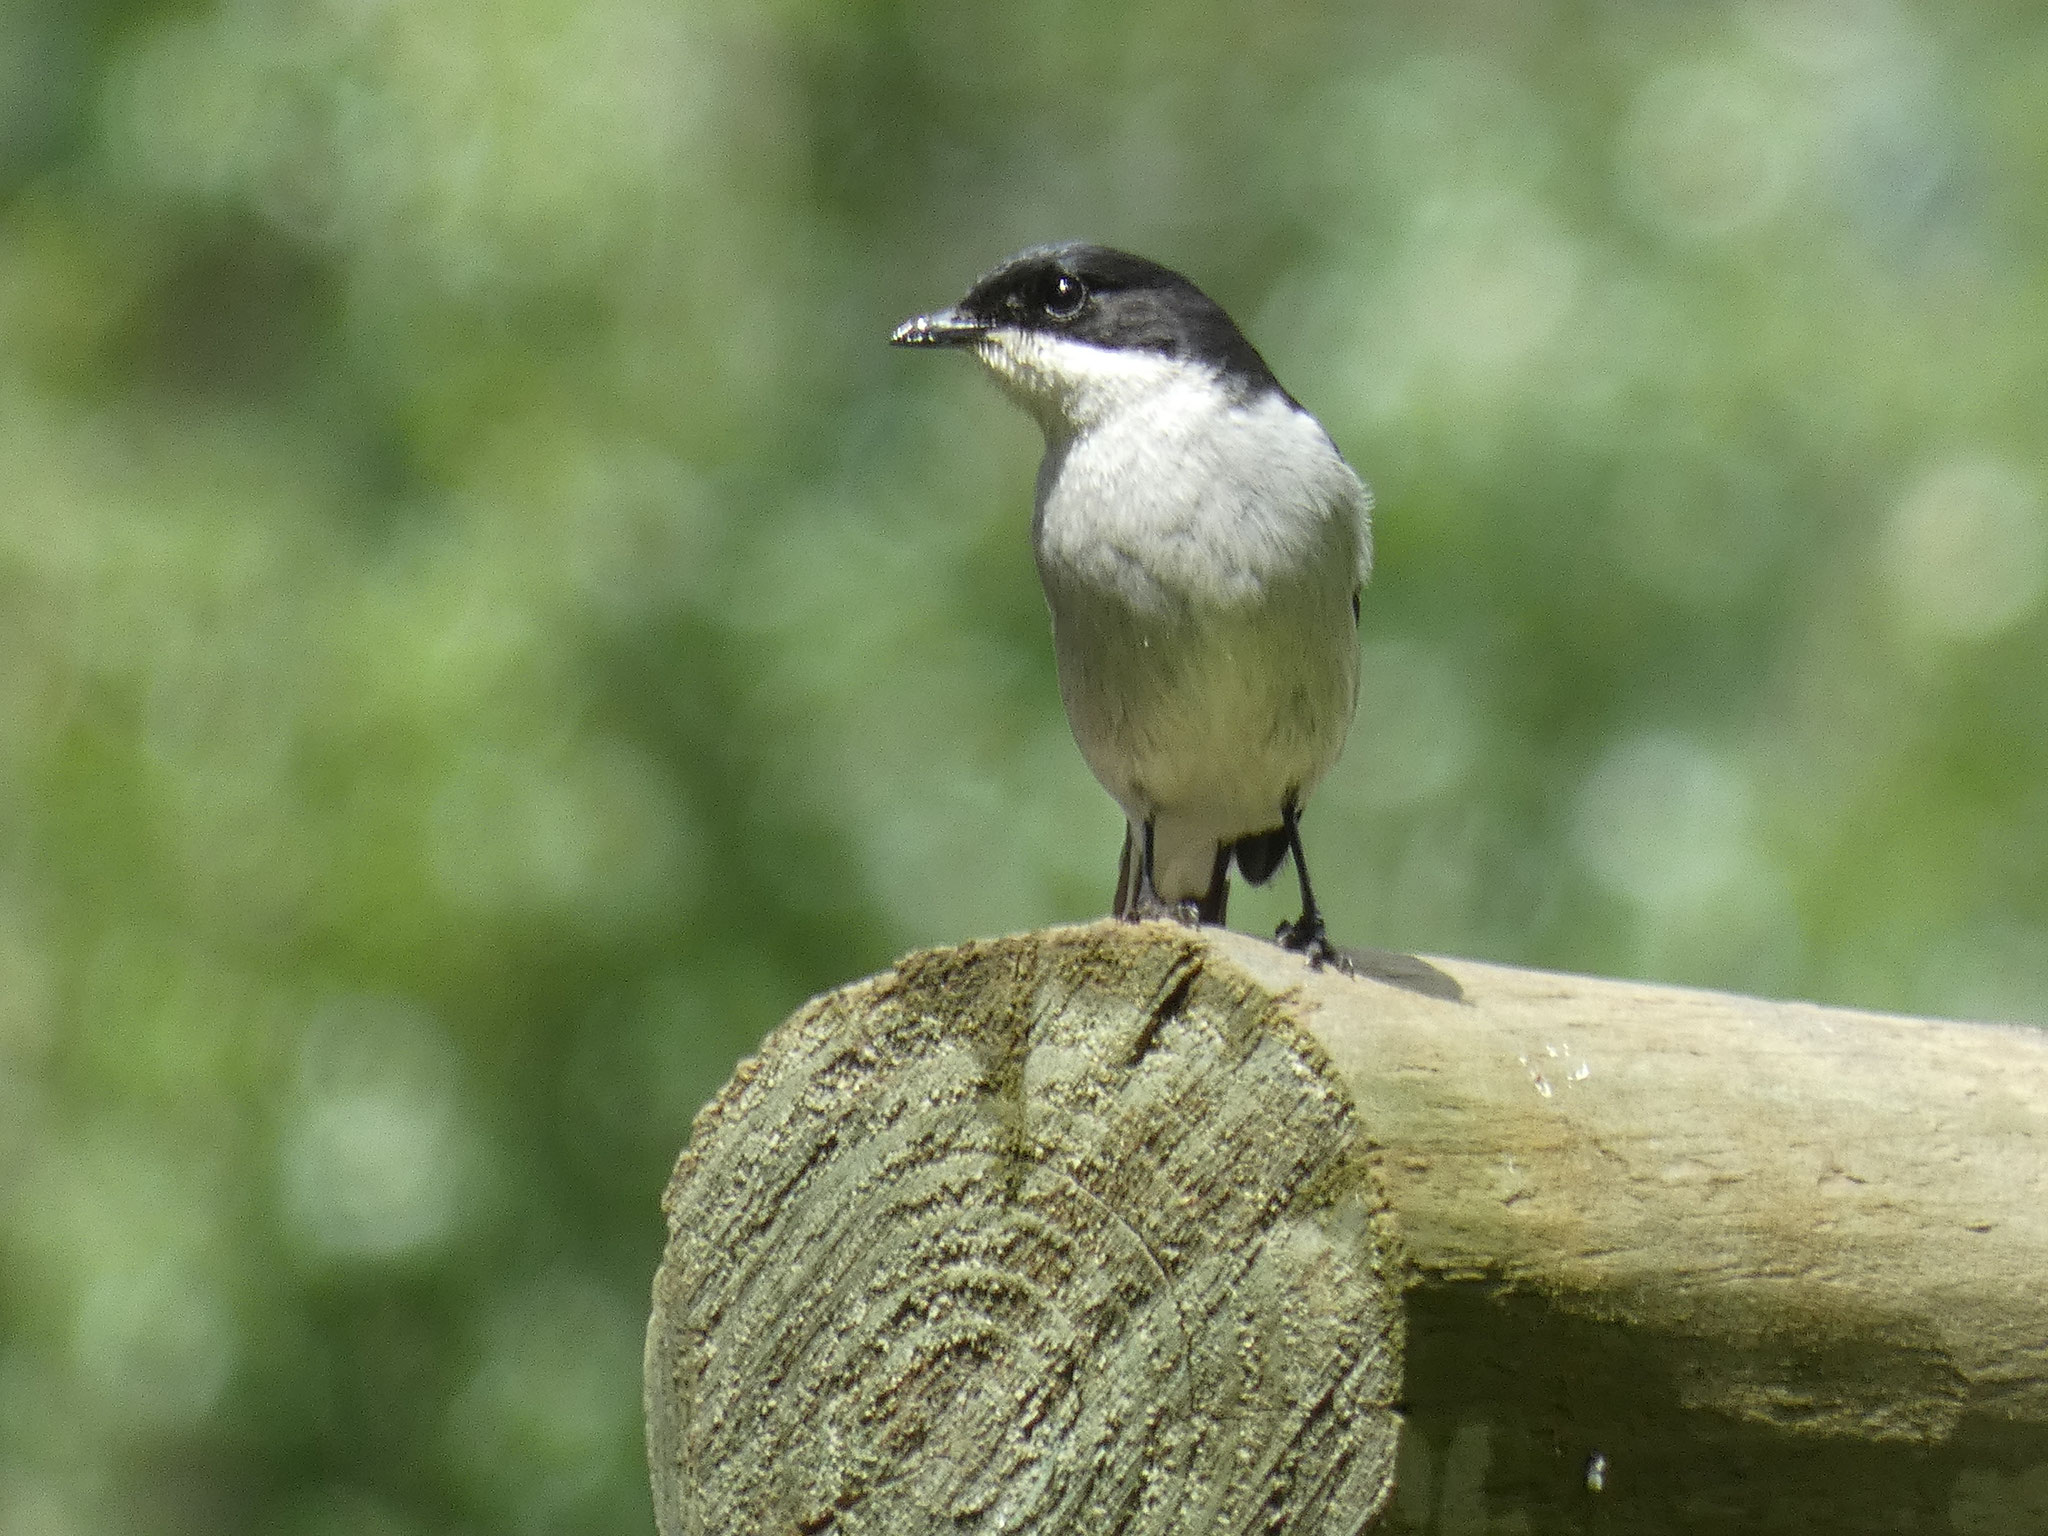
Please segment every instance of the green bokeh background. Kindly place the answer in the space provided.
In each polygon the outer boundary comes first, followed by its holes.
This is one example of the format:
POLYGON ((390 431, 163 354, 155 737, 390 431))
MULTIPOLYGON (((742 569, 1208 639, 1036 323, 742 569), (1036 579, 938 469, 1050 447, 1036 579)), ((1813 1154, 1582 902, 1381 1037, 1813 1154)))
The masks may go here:
MULTIPOLYGON (((0 0, 0 1536, 277 1531, 303 1536, 646 1531, 637 1359, 663 1179, 696 1107, 793 1004, 915 946, 1099 914, 1110 894, 1120 822, 1066 738, 1026 536, 1036 435, 964 361, 890 352, 886 331, 1022 243, 1087 235, 1179 265, 1224 302, 1379 492, 1380 571, 1366 597, 1361 722, 1307 829, 1339 939, 1911 1010, 2048 1022, 2048 28, 2037 5, 1791 0, 1714 4, 885 4, 346 0, 171 5, 0 0)), ((1287 902, 1262 893, 1235 915, 1268 927, 1287 902)))

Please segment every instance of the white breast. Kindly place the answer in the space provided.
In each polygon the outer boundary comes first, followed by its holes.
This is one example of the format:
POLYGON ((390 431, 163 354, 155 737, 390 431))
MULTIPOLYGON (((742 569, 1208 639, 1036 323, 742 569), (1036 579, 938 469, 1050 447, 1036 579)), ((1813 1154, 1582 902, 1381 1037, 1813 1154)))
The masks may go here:
POLYGON ((1353 597, 1369 566, 1369 496, 1316 422, 1276 391, 1237 401, 1210 372, 1169 358, 1033 338, 1034 352, 1015 347, 991 367, 1047 427, 1048 449, 1040 471, 1033 541, 1053 620, 1062 692, 1076 739, 1092 769, 1136 825, 1157 822, 1159 890, 1169 901, 1202 892, 1217 843, 1278 826, 1289 796, 1298 802, 1337 759, 1355 706, 1357 657, 1353 597))

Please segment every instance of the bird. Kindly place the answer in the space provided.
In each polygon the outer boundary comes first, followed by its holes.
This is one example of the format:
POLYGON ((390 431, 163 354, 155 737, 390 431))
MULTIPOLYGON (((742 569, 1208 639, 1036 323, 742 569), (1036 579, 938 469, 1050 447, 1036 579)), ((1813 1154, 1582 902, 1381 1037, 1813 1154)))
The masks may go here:
POLYGON ((1361 593, 1372 567, 1371 493, 1315 418, 1290 395, 1226 311, 1183 274, 1141 256, 1085 241, 1026 248, 980 276, 956 304, 906 320, 888 337, 893 346, 967 350, 1044 433, 1030 536, 1051 620, 1060 693, 1079 752, 1127 821, 1112 912, 1124 919, 1170 918, 1195 926, 1226 921, 1230 868, 1263 885, 1291 855, 1300 888, 1301 916, 1280 925, 1276 938, 1317 965, 1342 962, 1313 893, 1299 827, 1306 799, 1339 758, 1357 708, 1361 593))

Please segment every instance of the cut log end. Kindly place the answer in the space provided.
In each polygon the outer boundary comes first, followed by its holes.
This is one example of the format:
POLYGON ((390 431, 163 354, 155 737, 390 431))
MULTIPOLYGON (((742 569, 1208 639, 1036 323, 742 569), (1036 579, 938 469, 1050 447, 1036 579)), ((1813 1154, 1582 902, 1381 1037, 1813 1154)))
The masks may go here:
POLYGON ((1476 964, 1354 954, 1349 976, 1237 933, 1109 922, 933 952, 814 1003, 782 1027, 704 1115, 668 1195, 672 1229, 648 1341, 650 1447, 663 1532, 1290 1532, 1517 1527, 1556 1532, 2042 1531, 2048 1435, 2048 1032, 1872 1014, 1476 964), (1389 1502, 1398 1391, 1403 1410, 1399 1493, 1389 1502))
POLYGON ((701 1117, 665 1199, 671 1227, 648 1336, 648 1423, 662 1533, 750 1531, 1359 1531, 1372 1523, 1391 1491, 1402 1351, 1399 1282, 1351 1102, 1325 1056, 1276 995, 1194 936, 1147 924, 1110 943, 1101 928, 975 944, 913 956, 889 974, 818 1000, 784 1024, 701 1117))

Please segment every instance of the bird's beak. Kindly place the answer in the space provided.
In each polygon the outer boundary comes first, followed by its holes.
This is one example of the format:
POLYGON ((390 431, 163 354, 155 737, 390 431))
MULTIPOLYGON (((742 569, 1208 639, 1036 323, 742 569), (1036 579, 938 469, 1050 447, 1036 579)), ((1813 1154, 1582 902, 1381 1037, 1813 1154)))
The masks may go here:
POLYGON ((970 345, 986 336, 990 328, 987 323, 963 315, 956 306, 912 318, 899 325, 889 336, 890 345, 924 347, 970 345))

